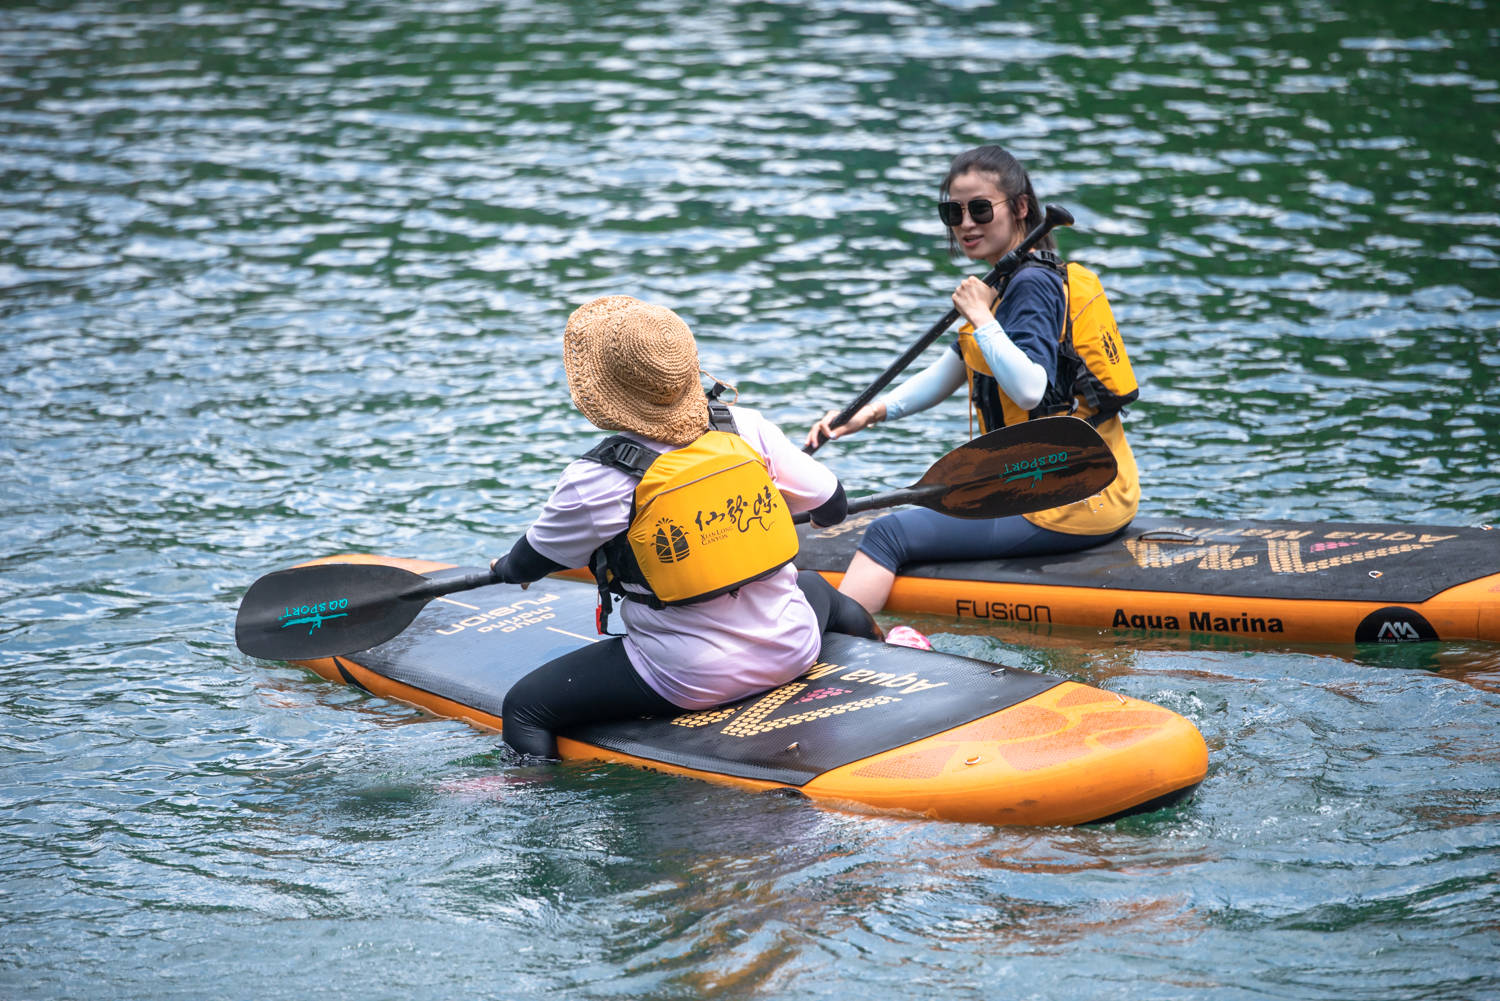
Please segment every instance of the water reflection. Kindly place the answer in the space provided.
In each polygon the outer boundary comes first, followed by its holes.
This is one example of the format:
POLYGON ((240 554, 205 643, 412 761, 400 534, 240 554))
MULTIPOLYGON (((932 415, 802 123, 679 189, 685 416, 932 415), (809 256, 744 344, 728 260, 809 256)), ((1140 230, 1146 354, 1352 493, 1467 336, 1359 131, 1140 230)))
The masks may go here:
MULTIPOLYGON (((1491 940, 1496 652, 1486 644, 1292 651, 1133 634, 1077 637, 917 623, 948 649, 1078 678, 1177 708, 1202 728, 1214 751, 1210 779, 1184 807, 1087 831, 1025 832, 866 817, 621 769, 569 769, 539 777, 492 757, 495 738, 232 654, 229 624, 243 586, 268 569, 321 553, 368 550, 472 562, 527 523, 562 462, 594 441, 569 404, 556 348, 562 320, 580 300, 615 291, 672 302, 697 330, 707 368, 788 427, 851 398, 943 310, 956 277, 929 206, 944 162, 958 147, 998 140, 1033 164, 1043 195, 1078 216, 1063 249, 1103 273, 1145 390, 1128 417, 1152 515, 1463 524, 1497 519, 1497 264, 1494 34, 1481 4, 1147 3, 771 3, 371 3, 229 8, 74 3, 0 12, 0 683, 4 688, 6 921, 13 979, 48 997, 304 997, 333 981, 370 997, 545 993, 626 996, 828 993, 908 997, 914 983, 1070 994, 1230 991, 1318 996, 1482 993, 1494 986, 1491 940), (448 786, 501 776, 495 797, 448 786)), ((966 417, 956 408, 826 453, 852 489, 910 482, 951 446, 966 417)))

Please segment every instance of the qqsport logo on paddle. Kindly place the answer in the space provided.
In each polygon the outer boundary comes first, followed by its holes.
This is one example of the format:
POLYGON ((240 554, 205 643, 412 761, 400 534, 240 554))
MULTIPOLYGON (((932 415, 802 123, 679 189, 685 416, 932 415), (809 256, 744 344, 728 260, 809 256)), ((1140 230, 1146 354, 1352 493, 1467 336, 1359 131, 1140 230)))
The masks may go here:
POLYGON ((295 606, 288 606, 278 620, 282 629, 303 624, 309 625, 308 636, 312 634, 321 627, 325 620, 349 616, 347 610, 349 599, 342 598, 329 601, 295 606))
POLYGON ((1004 463, 1000 473, 1001 481, 1008 483, 1028 479, 1033 481, 1032 486, 1038 485, 1047 473, 1065 471, 1068 467, 1069 453, 1065 452, 1056 452, 1015 463, 1004 463))

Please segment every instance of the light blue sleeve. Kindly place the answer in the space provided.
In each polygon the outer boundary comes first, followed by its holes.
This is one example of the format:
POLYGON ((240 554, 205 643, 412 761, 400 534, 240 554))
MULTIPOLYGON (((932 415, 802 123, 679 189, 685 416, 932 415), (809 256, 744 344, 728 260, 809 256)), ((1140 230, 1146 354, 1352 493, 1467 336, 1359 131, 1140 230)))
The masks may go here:
POLYGON ((993 320, 973 332, 975 339, 987 364, 1004 393, 1022 409, 1029 410, 1040 404, 1048 385, 1048 376, 1045 369, 1014 344, 998 321, 993 320))
POLYGON ((886 420, 891 421, 930 408, 948 397, 967 381, 967 369, 961 356, 953 350, 945 350, 935 362, 903 383, 882 400, 886 407, 886 420))

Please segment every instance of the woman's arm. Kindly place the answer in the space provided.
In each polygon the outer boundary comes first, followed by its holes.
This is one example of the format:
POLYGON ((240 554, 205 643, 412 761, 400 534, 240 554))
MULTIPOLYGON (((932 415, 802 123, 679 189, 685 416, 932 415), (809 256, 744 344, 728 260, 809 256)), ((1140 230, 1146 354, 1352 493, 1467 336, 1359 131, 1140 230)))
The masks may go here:
POLYGON ((492 561, 490 565, 491 578, 498 582, 522 584, 524 586, 549 574, 569 567, 543 556, 535 550, 524 534, 523 535, 517 539, 509 553, 492 561))
POLYGON ((808 432, 806 443, 814 448, 827 439, 837 439, 859 431, 875 423, 891 420, 930 408, 950 395, 967 380, 963 360, 951 351, 944 351, 943 356, 899 386, 885 397, 865 405, 844 424, 832 428, 831 422, 839 411, 829 410, 808 432))
POLYGON ((984 358, 1001 389, 1019 408, 1029 411, 1040 404, 1049 382, 1047 371, 1015 345, 997 320, 992 319, 973 334, 984 358))
POLYGON ((1060 278, 1037 267, 1018 271, 1010 281, 994 315, 990 314, 995 292, 972 275, 960 283, 953 296, 955 306, 974 328, 974 337, 987 364, 1004 394, 1026 411, 1039 405, 1056 370, 1056 345, 1062 326, 1065 307, 1060 278))
POLYGON ((578 459, 569 464, 535 521, 506 555, 491 562, 491 572, 495 579, 515 583, 537 579, 558 569, 584 566, 595 549, 627 528, 630 518, 635 480, 623 472, 587 459, 578 459))
POLYGON ((894 420, 930 408, 948 397, 967 381, 967 371, 962 359, 955 351, 945 350, 935 362, 903 383, 875 405, 884 405, 884 420, 894 420))

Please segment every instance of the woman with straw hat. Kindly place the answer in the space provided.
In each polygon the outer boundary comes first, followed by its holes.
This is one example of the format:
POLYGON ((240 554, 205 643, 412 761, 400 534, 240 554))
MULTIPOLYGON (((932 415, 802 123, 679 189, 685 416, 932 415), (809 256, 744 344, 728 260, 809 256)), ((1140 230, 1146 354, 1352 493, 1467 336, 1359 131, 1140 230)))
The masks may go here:
POLYGON ((625 296, 608 296, 586 303, 571 314, 564 333, 564 361, 572 401, 585 418, 602 430, 620 432, 568 466, 535 523, 491 569, 496 581, 526 584, 556 570, 590 564, 600 578, 602 633, 612 592, 620 597, 625 632, 556 659, 523 677, 504 697, 503 739, 523 755, 557 757, 555 732, 572 724, 711 708, 781 685, 803 673, 817 658, 824 629, 880 638, 871 615, 812 572, 799 574, 789 559, 796 551, 788 512, 809 511, 816 525, 842 522, 848 505, 836 475, 789 442, 781 430, 752 410, 710 402, 701 385, 696 344, 688 327, 672 310, 625 296), (729 501, 710 505, 700 499, 717 488, 729 501))

